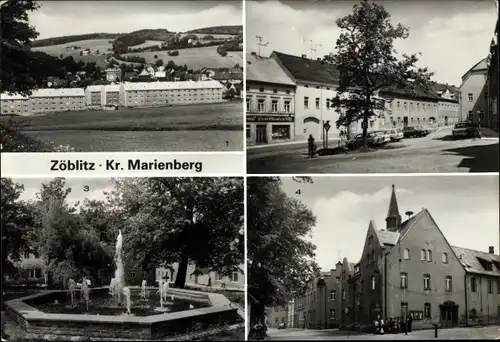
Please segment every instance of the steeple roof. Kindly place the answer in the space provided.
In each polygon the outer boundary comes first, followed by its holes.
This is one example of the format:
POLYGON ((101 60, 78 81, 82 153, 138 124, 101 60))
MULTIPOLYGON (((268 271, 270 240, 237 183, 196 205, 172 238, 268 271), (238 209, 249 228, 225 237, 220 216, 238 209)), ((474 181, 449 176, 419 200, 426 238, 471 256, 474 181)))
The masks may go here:
POLYGON ((392 191, 389 208, 388 210, 387 217, 392 217, 401 215, 399 213, 399 211, 396 196, 395 191, 395 187, 396 186, 392 185, 392 191))

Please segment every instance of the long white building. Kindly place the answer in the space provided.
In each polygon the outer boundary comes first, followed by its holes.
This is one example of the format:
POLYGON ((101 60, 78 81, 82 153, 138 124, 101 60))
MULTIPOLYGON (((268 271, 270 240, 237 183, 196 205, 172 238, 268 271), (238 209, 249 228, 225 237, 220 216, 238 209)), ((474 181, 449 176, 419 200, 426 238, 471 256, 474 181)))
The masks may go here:
POLYGON ((2 114, 7 114, 26 115, 40 113, 82 110, 86 108, 85 103, 85 94, 83 88, 47 88, 34 90, 30 97, 25 97, 17 94, 11 95, 1 93, 0 98, 2 114))
POLYGON ((118 84, 114 85, 94 85, 88 86, 85 90, 85 97, 87 106, 99 106, 120 105, 120 94, 121 86, 118 84))
POLYGON ((220 82, 212 80, 202 81, 154 82, 128 83, 121 84, 120 93, 120 104, 125 107, 150 107, 166 105, 183 105, 205 103, 213 103, 222 102, 223 90, 223 86, 220 82))

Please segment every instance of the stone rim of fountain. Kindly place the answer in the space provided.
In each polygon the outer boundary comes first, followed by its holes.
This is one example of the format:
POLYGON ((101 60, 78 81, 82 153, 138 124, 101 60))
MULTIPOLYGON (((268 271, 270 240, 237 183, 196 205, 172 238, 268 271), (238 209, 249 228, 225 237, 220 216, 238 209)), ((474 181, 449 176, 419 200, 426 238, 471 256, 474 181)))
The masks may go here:
MULTIPOLYGON (((182 320, 215 316, 226 317, 231 314, 238 316, 237 310, 223 294, 171 288, 170 290, 176 297, 189 300, 196 297, 200 300, 205 299, 208 303, 209 307, 198 308, 179 311, 162 313, 146 316, 119 315, 76 314, 54 313, 46 313, 26 303, 27 300, 47 296, 55 292, 68 292, 64 290, 50 290, 5 302, 7 314, 20 324, 23 329, 30 333, 49 333, 57 335, 71 335, 71 330, 64 334, 65 329, 60 327, 75 324, 97 324, 99 331, 95 336, 117 338, 125 337, 132 338, 151 339, 155 338, 155 325, 174 324, 178 320, 182 320), (124 336, 123 334, 128 333, 132 326, 138 329, 137 334, 124 336), (108 325, 114 329, 103 329, 103 325, 108 325), (54 328, 51 324, 61 324, 54 328), (48 330, 40 332, 43 328, 48 330)), ((105 289, 106 287, 90 289, 92 290, 105 289)), ((135 289, 140 286, 130 286, 135 289)))

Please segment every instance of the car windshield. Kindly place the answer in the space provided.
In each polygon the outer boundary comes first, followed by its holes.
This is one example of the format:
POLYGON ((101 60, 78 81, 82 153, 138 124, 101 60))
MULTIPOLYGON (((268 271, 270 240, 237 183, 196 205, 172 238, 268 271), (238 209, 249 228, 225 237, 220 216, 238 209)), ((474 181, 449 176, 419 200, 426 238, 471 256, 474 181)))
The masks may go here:
POLYGON ((464 123, 457 123, 455 126, 455 128, 465 128, 466 126, 466 124, 464 123))

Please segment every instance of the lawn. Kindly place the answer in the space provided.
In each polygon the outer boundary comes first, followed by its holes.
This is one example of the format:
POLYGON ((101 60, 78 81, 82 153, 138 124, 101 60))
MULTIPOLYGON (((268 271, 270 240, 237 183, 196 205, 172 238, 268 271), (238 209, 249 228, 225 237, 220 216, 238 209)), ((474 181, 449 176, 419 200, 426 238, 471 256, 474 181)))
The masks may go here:
POLYGON ((65 112, 34 116, 0 117, 0 122, 5 126, 10 119, 9 127, 16 127, 17 131, 8 135, 2 133, 2 141, 13 141, 3 148, 7 152, 39 152, 48 150, 45 146, 62 146, 58 149, 72 148, 78 151, 94 152, 143 151, 241 151, 243 147, 243 108, 241 102, 227 102, 229 103, 151 108, 126 108, 114 111, 105 111, 89 110, 74 112, 65 112), (8 146, 14 146, 11 150, 8 146), (25 140, 29 140, 29 144, 25 140))
POLYGON ((243 65, 243 52, 228 52, 228 56, 222 57, 216 50, 218 46, 211 46, 207 47, 184 49, 179 50, 179 56, 169 56, 167 51, 158 51, 134 52, 123 54, 123 56, 137 56, 145 58, 147 63, 154 63, 154 56, 157 55, 158 59, 162 59, 166 63, 171 60, 175 62, 178 65, 182 65, 186 64, 188 68, 197 69, 202 67, 213 68, 228 68, 232 67, 236 64, 243 65))

